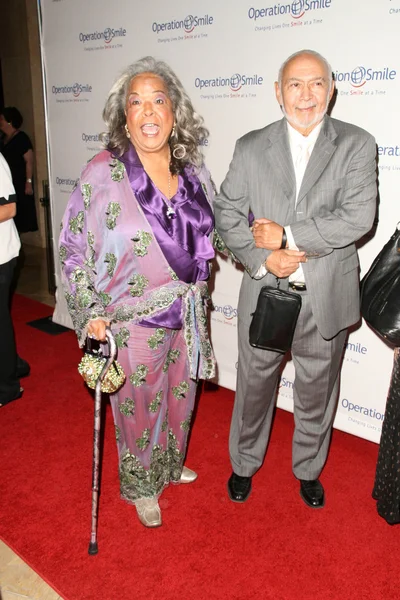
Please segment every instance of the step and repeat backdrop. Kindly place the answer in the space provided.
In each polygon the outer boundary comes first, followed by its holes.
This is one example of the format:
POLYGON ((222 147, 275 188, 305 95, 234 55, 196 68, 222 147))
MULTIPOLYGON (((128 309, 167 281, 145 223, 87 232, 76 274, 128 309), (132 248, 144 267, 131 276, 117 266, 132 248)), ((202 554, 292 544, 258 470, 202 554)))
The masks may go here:
MULTIPOLYGON (((248 131, 259 128, 282 117, 273 86, 281 63, 293 52, 306 48, 317 50, 331 62, 336 81, 337 97, 332 116, 361 126, 373 134, 377 140, 379 160, 379 221, 375 235, 359 249, 363 274, 400 219, 399 193, 400 173, 400 126, 398 112, 400 93, 400 56, 398 50, 398 33, 400 26, 400 0, 295 0, 291 3, 268 0, 232 0, 228 2, 177 0, 144 2, 88 0, 40 0, 41 36, 46 92, 53 241, 56 250, 61 219, 69 196, 84 164, 101 149, 99 134, 105 130, 101 115, 108 91, 122 69, 139 58, 149 54, 167 61, 180 77, 197 111, 203 115, 211 136, 203 143, 207 163, 218 188, 226 174, 236 139, 248 131)), ((374 441, 379 441, 392 362, 392 351, 364 324, 350 334, 345 353, 335 427, 374 441)), ((235 390, 237 359, 237 300, 242 272, 228 261, 218 258, 213 285, 212 338, 218 363, 218 384, 235 390)), ((294 373, 292 362, 288 362, 282 375, 277 405, 291 411, 294 373)), ((58 285, 54 321, 70 327, 70 322, 62 291, 58 285)), ((59 269, 57 265, 56 280, 59 284, 59 269)))

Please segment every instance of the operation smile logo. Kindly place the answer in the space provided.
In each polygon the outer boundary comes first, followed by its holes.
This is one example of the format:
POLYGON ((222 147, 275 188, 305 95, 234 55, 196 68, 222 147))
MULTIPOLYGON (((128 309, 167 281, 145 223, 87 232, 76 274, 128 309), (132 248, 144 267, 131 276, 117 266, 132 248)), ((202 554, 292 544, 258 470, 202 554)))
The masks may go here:
POLYGON ((285 4, 277 3, 268 7, 264 7, 260 8, 252 7, 248 9, 247 15, 249 19, 255 22, 262 20, 259 25, 255 27, 255 31, 264 30, 279 29, 279 28, 292 26, 300 26, 304 24, 300 21, 305 15, 310 18, 303 23, 306 25, 311 25, 323 22, 321 19, 312 19, 308 13, 318 10, 329 9, 333 0, 294 0, 293 2, 285 4), (285 23, 278 25, 264 25, 265 19, 280 16, 288 17, 295 20, 291 24, 285 23))
POLYGON ((358 66, 351 71, 343 72, 338 71, 334 72, 334 78, 337 83, 345 82, 349 82, 351 86, 357 89, 363 87, 366 83, 370 82, 391 81, 395 79, 397 74, 396 70, 385 67, 379 70, 375 70, 371 68, 367 68, 363 66, 358 66))
POLYGON ((212 26, 215 17, 208 15, 198 16, 189 15, 185 18, 181 20, 177 20, 173 19, 170 21, 161 23, 159 22, 153 22, 152 27, 152 31, 157 34, 166 31, 177 31, 179 30, 187 34, 191 33, 198 27, 212 26))
POLYGON ((52 85, 52 94, 56 96, 56 101, 59 102, 75 102, 73 101, 85 102, 89 101, 87 95, 92 93, 92 86, 88 84, 74 83, 76 84, 60 86, 52 85))
POLYGON ((237 318, 237 309, 233 307, 230 305, 226 305, 222 306, 213 304, 213 311, 217 313, 223 314, 224 318, 230 321, 231 320, 235 318, 237 318))
POLYGON ((242 88, 251 88, 263 85, 265 79, 257 74, 251 75, 252 76, 236 73, 229 77, 215 77, 217 78, 204 79, 197 77, 194 83, 196 88, 202 91, 206 89, 214 91, 214 94, 203 95, 200 97, 207 99, 237 97, 243 95, 242 97, 255 96, 257 95, 249 89, 247 93, 238 94, 242 88), (219 93, 213 88, 223 88, 233 93, 219 93))
POLYGON ((348 421, 354 422, 358 425, 368 429, 372 429, 379 432, 381 431, 381 424, 384 419, 384 413, 379 412, 375 408, 371 408, 354 403, 343 397, 339 405, 339 411, 348 415, 348 421), (365 417, 369 418, 369 422, 365 420, 365 417))
POLYGON ((355 340, 346 342, 344 346, 345 350, 345 360, 347 363, 360 364, 360 360, 361 356, 365 356, 368 352, 368 348, 360 342, 355 340))
POLYGON ((101 149, 103 143, 101 139, 99 134, 92 134, 84 132, 82 132, 81 135, 81 140, 85 145, 88 151, 96 153, 97 152, 101 149))
POLYGON ((279 382, 278 389, 278 395, 287 398, 291 400, 293 399, 293 394, 294 382, 290 379, 284 376, 282 376, 279 382))
POLYGON ((57 175, 56 180, 55 180, 60 192, 70 194, 74 190, 78 183, 78 180, 67 177, 58 177, 57 175))
POLYGON ((80 32, 78 37, 79 41, 85 46, 84 50, 98 50, 116 48, 122 48, 122 43, 111 43, 115 41, 120 42, 127 36, 127 31, 124 27, 115 28, 107 27, 103 30, 90 32, 88 33, 80 32), (102 44, 93 46, 90 42, 100 42, 102 44))
POLYGON ((378 145, 378 166, 380 172, 385 171, 400 171, 400 161, 398 160, 400 157, 400 145, 378 145))

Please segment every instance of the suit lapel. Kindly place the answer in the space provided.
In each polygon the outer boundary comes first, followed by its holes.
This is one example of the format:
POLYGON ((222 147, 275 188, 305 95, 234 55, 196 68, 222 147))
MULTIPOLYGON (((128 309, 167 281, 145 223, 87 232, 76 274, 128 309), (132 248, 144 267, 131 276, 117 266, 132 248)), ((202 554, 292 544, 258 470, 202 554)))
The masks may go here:
POLYGON ((336 132, 330 118, 326 116, 323 126, 316 142, 305 172, 300 189, 297 201, 297 205, 301 202, 322 174, 336 149, 336 145, 334 142, 337 136, 336 132))
POLYGON ((294 198, 296 186, 294 170, 289 143, 286 122, 283 118, 277 125, 276 130, 269 135, 270 146, 266 150, 268 162, 274 174, 279 181, 283 192, 291 202, 294 198))

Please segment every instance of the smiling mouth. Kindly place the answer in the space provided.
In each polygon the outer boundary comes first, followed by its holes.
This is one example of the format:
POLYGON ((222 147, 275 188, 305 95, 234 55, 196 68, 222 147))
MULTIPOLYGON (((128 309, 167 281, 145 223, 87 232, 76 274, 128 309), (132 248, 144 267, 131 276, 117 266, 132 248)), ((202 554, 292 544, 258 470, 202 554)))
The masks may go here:
POLYGON ((314 105, 306 107, 297 107, 297 111, 298 110, 302 112, 307 112, 314 109, 315 108, 317 107, 314 105))
POLYGON ((158 134, 158 133, 160 129, 159 125, 152 123, 147 123, 143 125, 142 124, 141 129, 142 133, 147 136, 152 137, 158 134))

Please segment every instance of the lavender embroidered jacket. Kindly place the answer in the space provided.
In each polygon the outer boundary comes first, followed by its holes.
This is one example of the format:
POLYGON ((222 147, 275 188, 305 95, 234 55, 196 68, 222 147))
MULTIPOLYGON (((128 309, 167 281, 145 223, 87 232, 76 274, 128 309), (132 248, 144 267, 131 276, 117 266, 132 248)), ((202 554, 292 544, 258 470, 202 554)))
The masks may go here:
POLYGON ((80 345, 85 343, 88 320, 101 316, 115 323, 134 323, 149 327, 184 328, 192 377, 212 378, 215 372, 215 361, 208 337, 204 301, 208 296, 207 279, 209 275, 209 262, 215 254, 210 240, 214 223, 211 206, 214 194, 211 178, 205 166, 196 175, 192 167, 186 167, 184 174, 179 176, 178 193, 173 199, 176 218, 167 217, 167 207, 160 193, 147 176, 132 145, 129 150, 119 159, 107 150, 101 152, 83 169, 79 184, 70 197, 63 220, 59 248, 66 299, 80 345))

